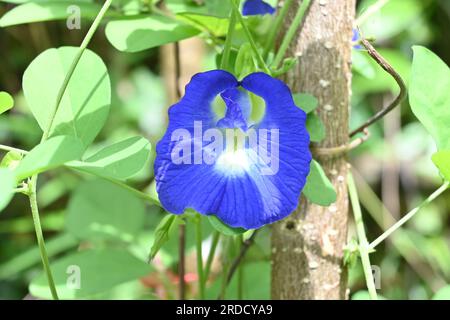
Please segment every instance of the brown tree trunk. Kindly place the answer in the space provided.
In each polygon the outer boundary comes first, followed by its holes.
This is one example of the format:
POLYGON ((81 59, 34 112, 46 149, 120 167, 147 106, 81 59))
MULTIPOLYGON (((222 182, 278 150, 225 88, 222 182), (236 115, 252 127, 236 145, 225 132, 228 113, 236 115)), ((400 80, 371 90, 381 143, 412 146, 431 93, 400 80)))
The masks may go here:
MULTIPOLYGON (((347 166, 345 155, 341 156, 316 158, 321 164, 337 191, 337 202, 328 207, 323 207, 309 203, 304 197, 300 199, 298 208, 291 216, 274 226, 272 237, 272 299, 347 299, 347 281, 346 270, 343 265, 343 248, 346 242, 348 218, 348 200, 346 184, 347 166)), ((300 32, 289 50, 289 56, 299 56, 299 64, 283 78, 294 92, 303 92, 312 94, 318 98, 319 102, 318 114, 325 124, 327 136, 317 147, 325 148, 340 146, 348 143, 348 125, 351 88, 351 50, 352 26, 355 13, 355 0, 313 0, 300 32)), ((302 0, 297 0, 285 23, 285 29, 289 26, 296 11, 302 0)))

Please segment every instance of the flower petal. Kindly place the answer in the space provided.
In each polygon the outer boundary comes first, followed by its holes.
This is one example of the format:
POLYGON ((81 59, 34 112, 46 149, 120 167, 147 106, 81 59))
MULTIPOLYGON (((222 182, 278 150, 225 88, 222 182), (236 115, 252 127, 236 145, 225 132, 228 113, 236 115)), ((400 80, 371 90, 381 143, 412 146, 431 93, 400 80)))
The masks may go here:
POLYGON ((195 76, 187 87, 185 96, 179 103, 172 107, 169 113, 170 121, 169 128, 157 148, 157 156, 155 162, 156 181, 160 200, 165 209, 173 213, 182 214, 187 207, 206 215, 215 214, 225 223, 233 227, 242 227, 247 229, 258 228, 286 217, 296 208, 301 191, 308 175, 311 156, 309 149, 309 136, 305 127, 306 114, 294 104, 290 90, 283 82, 262 73, 251 74, 242 80, 242 87, 262 97, 266 103, 266 112, 262 121, 247 132, 248 137, 253 131, 258 145, 251 147, 222 149, 213 157, 214 161, 209 163, 201 162, 196 163, 196 152, 204 155, 210 153, 208 143, 191 134, 196 130, 192 124, 196 121, 210 121, 200 128, 220 131, 214 128, 210 103, 219 92, 226 98, 231 98, 232 104, 239 100, 235 98, 237 81, 228 73, 218 72, 195 76), (175 163, 172 159, 173 151, 187 146, 181 162, 175 163), (172 135, 176 129, 185 129, 186 136, 174 141, 172 135), (221 80, 213 79, 215 75, 221 80), (209 82, 202 84, 203 79, 209 82), (202 108, 202 112, 195 111, 202 108))
POLYGON ((248 0, 244 3, 242 11, 242 15, 246 16, 255 15, 262 15, 269 14, 271 15, 275 13, 276 9, 267 3, 261 0, 248 0))

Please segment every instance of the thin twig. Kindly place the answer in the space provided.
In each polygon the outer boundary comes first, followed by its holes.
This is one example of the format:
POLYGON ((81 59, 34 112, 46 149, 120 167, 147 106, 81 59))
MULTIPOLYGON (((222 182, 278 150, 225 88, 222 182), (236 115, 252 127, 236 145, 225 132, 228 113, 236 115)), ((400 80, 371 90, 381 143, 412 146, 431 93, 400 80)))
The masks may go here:
POLYGON ((390 103, 389 105, 378 112, 372 117, 367 120, 366 122, 350 133, 350 137, 352 137, 358 133, 361 132, 368 127, 383 117, 398 105, 406 98, 407 94, 407 89, 405 84, 402 78, 388 62, 381 56, 367 39, 361 38, 361 43, 367 50, 368 54, 388 73, 394 78, 398 85, 400 89, 399 93, 395 100, 390 103))
MULTIPOLYGON (((185 261, 186 239, 186 228, 185 224, 180 224, 179 229, 179 263, 178 272, 180 284, 179 287, 179 299, 183 301, 186 297, 185 267, 185 261)), ((178 101, 181 97, 180 83, 181 73, 181 69, 180 52, 179 43, 175 41, 174 46, 175 81, 175 90, 176 98, 178 101)))
POLYGON ((354 140, 347 144, 335 147, 325 148, 318 148, 320 147, 311 148, 311 151, 315 156, 320 157, 333 157, 338 156, 342 154, 344 154, 356 148, 369 139, 370 135, 369 132, 367 128, 363 129, 364 136, 358 138, 354 140))
MULTIPOLYGON (((226 276, 226 286, 230 283, 232 279, 234 274, 238 268, 248 250, 254 242, 256 236, 259 230, 260 229, 256 229, 253 233, 248 239, 243 242, 239 253, 232 263, 230 268, 226 276)), ((224 298, 222 294, 218 297, 218 301, 224 298)))

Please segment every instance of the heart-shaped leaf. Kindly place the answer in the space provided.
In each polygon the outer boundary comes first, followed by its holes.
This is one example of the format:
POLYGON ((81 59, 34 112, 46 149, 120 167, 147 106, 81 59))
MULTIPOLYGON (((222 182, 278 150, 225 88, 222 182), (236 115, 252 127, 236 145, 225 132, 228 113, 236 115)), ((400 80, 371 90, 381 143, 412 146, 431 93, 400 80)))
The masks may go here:
MULTIPOLYGON (((80 139, 85 147, 89 146, 103 126, 108 116, 111 97, 111 89, 110 82, 106 67, 101 59, 93 51, 85 50, 71 78, 53 122, 50 131, 50 136, 63 135, 69 135, 80 139)), ((50 123, 55 106, 56 98, 68 70, 78 50, 76 47, 64 47, 57 49, 48 49, 35 58, 25 71, 23 79, 23 88, 25 97, 32 112, 42 129, 46 130, 50 123)))
POLYGON ((0 92, 0 114, 1 114, 11 109, 14 105, 14 101, 11 95, 6 92, 2 92, 4 91, 0 92))
POLYGON ((120 180, 124 180, 134 175, 140 171, 148 161, 150 155, 151 145, 149 141, 141 137, 133 137, 104 148, 92 156, 89 157, 82 161, 75 161, 68 164, 68 166, 93 174, 98 176, 112 178, 120 180))

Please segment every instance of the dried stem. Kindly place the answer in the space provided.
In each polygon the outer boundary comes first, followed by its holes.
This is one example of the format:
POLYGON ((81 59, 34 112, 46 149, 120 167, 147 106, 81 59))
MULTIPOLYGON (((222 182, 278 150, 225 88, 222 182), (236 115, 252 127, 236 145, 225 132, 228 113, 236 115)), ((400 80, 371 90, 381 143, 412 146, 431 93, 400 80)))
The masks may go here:
POLYGON ((407 94, 407 89, 405 84, 402 78, 388 62, 381 56, 367 39, 362 38, 361 43, 367 50, 368 54, 388 73, 394 78, 398 85, 400 89, 398 96, 387 106, 378 112, 372 117, 367 120, 366 122, 350 133, 350 137, 352 137, 358 133, 363 131, 368 127, 382 118, 393 109, 398 105, 406 98, 407 94))

